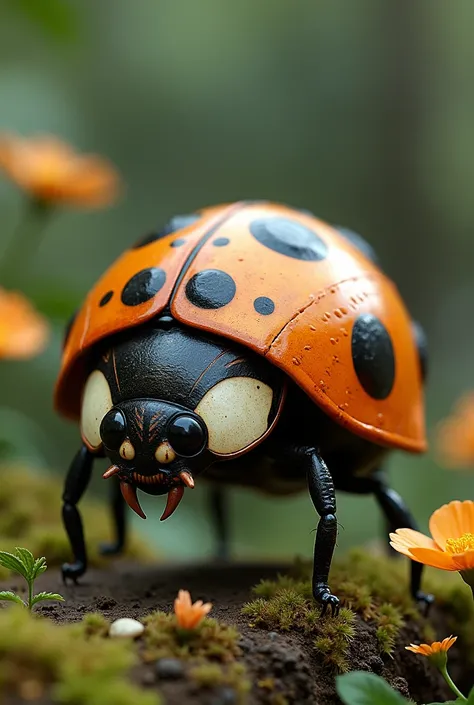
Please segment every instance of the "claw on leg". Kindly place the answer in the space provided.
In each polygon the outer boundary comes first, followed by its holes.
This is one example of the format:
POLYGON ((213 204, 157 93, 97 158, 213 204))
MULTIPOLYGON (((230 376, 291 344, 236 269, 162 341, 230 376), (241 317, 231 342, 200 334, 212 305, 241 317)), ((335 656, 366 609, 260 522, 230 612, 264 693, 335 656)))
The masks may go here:
POLYGON ((314 591, 314 598, 321 606, 321 611, 320 616, 324 617, 330 609, 331 617, 337 617, 340 610, 340 602, 339 598, 331 593, 328 584, 319 584, 314 591))

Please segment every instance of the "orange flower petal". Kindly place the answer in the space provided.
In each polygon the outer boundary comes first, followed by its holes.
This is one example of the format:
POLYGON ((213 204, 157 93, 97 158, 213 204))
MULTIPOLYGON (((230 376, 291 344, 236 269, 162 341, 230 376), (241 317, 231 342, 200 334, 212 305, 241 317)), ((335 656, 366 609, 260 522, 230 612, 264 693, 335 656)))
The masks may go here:
POLYGON ((430 531, 437 544, 444 550, 446 545, 446 540, 450 538, 460 538, 463 534, 470 533, 474 533, 474 502, 470 500, 463 501, 463 502, 456 500, 442 506, 432 514, 429 524, 430 531))
POLYGON ((453 556, 438 549, 420 548, 413 548, 409 549, 409 554, 412 559, 429 566, 446 570, 454 571, 458 570, 453 561, 453 556))
POLYGON ((422 547, 435 549, 438 547, 433 540, 420 532, 406 528, 399 529, 394 533, 390 534, 390 538, 400 546, 403 546, 407 548, 414 547, 422 547))
POLYGON ((438 450, 442 462, 449 467, 468 467, 474 465, 474 393, 470 392, 459 399, 451 415, 447 418, 438 426, 437 435, 437 442, 438 450))
POLYGON ((68 145, 53 137, 47 136, 25 139, 10 135, 0 135, 0 167, 15 183, 38 199, 49 203, 69 203, 79 207, 93 208, 108 205, 116 198, 119 188, 119 179, 116 170, 104 159, 95 155, 77 155, 68 145))
POLYGON ((470 570, 474 568, 474 549, 470 549, 460 554, 456 554, 452 555, 452 559, 455 566, 456 566, 456 570, 462 571, 465 570, 470 570))
POLYGON ((38 313, 24 296, 16 292, 11 292, 0 289, 0 358, 23 359, 32 357, 43 350, 49 337, 49 327, 47 321, 38 313))

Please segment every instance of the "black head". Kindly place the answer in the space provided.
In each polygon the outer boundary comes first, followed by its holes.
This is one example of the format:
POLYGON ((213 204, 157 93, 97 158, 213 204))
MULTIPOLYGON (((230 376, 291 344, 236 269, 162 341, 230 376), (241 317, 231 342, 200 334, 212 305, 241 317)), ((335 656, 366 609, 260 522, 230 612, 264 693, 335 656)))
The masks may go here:
POLYGON ((84 442, 93 452, 105 452, 112 464, 104 477, 117 476, 120 480, 123 494, 130 506, 143 516, 136 494, 136 488, 155 495, 168 493, 168 503, 163 519, 176 508, 186 486, 194 487, 194 478, 215 461, 232 458, 249 451, 266 437, 275 424, 282 406, 285 386, 280 373, 263 359, 227 342, 168 325, 161 328, 143 329, 117 341, 104 351, 86 383, 82 400, 81 429, 84 442))
POLYGON ((144 490, 150 494, 159 495, 168 493, 169 501, 162 519, 170 515, 182 497, 185 486, 194 487, 194 475, 199 474, 209 463, 207 447, 208 433, 205 422, 195 413, 182 407, 161 400, 147 399, 135 399, 122 402, 114 406, 102 419, 99 431, 104 450, 113 464, 106 473, 106 478, 116 474, 122 483, 122 491, 128 503, 138 514, 143 515, 136 496, 135 487, 144 490))

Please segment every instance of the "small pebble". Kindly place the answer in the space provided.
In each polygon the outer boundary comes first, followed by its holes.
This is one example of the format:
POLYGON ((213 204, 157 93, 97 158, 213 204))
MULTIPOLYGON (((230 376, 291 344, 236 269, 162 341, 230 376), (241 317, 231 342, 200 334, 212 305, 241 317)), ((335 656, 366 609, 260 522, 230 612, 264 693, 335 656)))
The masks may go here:
POLYGON ((109 630, 109 637, 122 637, 135 638, 141 635, 144 630, 144 625, 134 619, 128 618, 120 618, 112 623, 109 630))
POLYGON ((180 660, 171 658, 163 658, 158 660, 155 667, 157 676, 162 679, 167 680, 176 680, 182 678, 184 675, 184 671, 183 666, 180 660))
POLYGON ((275 640, 280 635, 277 632, 273 631, 272 631, 268 633, 268 638, 272 640, 275 640))

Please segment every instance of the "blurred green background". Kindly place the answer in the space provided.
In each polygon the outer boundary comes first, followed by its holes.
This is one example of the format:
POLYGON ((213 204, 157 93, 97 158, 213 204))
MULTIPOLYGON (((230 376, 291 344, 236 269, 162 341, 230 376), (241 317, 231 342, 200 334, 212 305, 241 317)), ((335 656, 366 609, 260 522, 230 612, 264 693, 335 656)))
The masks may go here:
MULTIPOLYGON (((26 134, 54 132, 81 150, 98 152, 113 160, 126 182, 126 193, 116 208, 95 212, 62 211, 48 230, 31 268, 16 273, 18 284, 54 322, 54 336, 46 353, 31 362, 0 363, 1 404, 0 431, 30 464, 64 474, 78 443, 78 429, 54 415, 51 398, 58 366, 62 327, 91 285, 125 247, 175 213, 185 213, 204 205, 246 198, 266 198, 310 209, 322 218, 355 229, 376 247, 386 272, 397 282, 413 315, 425 326, 432 349, 426 411, 431 435, 458 395, 474 384, 472 370, 474 335, 472 322, 473 280, 474 178, 473 3, 469 0, 446 3, 441 0, 343 0, 272 2, 204 0, 0 0, 0 128, 26 134)), ((239 490, 230 494, 234 555, 271 557, 312 554, 315 515, 308 498, 268 499, 239 490)), ((433 453, 421 458, 395 453, 389 462, 394 487, 402 493, 425 529, 430 512, 447 500, 472 497, 473 478, 439 468, 433 453)), ((169 521, 159 524, 163 500, 144 499, 148 520, 132 519, 167 556, 190 558, 211 553, 213 537, 207 511, 207 491, 200 485, 169 521)), ((372 498, 339 496, 340 548, 375 539, 382 525, 372 498)), ((23 208, 23 199, 13 186, 0 180, 1 243, 5 247, 23 208)), ((103 493, 98 466, 92 492, 103 493)))

